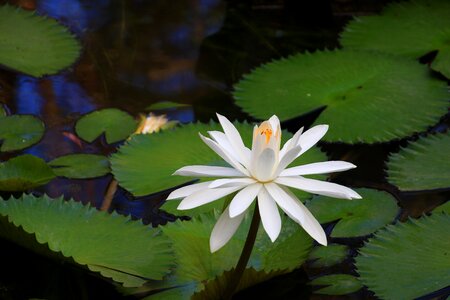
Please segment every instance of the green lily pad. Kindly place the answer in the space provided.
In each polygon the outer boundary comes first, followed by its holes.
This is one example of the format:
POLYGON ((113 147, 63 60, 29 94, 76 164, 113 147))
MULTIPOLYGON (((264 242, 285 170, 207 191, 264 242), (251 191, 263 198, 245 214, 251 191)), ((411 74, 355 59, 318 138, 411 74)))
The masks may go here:
POLYGON ((401 151, 390 156, 387 165, 388 181, 392 184, 396 186, 401 190, 405 191, 428 190, 446 188, 450 188, 450 161, 447 154, 450 153, 450 135, 446 134, 436 134, 427 136, 409 144, 406 148, 401 149, 401 151))
POLYGON ((70 155, 62 156, 55 159, 49 162, 48 165, 52 167, 54 172, 57 176, 61 176, 69 178, 79 179, 92 178, 107 175, 110 171, 108 158, 102 155, 86 154, 72 154, 70 155))
POLYGON ((0 117, 0 138, 3 142, 0 148, 1 152, 20 150, 28 147, 40 141, 45 131, 45 126, 40 119, 30 115, 11 115, 13 116, 0 117))
POLYGON ((55 177, 55 175, 50 167, 40 158, 26 154, 11 159, 0 164, 0 190, 5 191, 24 191, 46 184, 55 177))
POLYGON ((237 104, 254 117, 264 119, 275 113, 283 121, 323 108, 315 124, 331 124, 329 131, 324 137, 324 141, 352 143, 363 142, 368 143, 383 142, 411 135, 416 132, 424 131, 431 125, 436 123, 447 111, 449 97, 445 83, 430 76, 427 67, 407 58, 390 56, 384 54, 365 51, 337 50, 293 55, 287 58, 266 64, 247 75, 236 85, 234 94, 237 104))
MULTIPOLYGON (((194 124, 188 124, 172 130, 149 135, 135 135, 111 157, 111 165, 113 174, 121 186, 125 188, 136 196, 141 196, 157 192, 190 182, 195 179, 181 176, 171 176, 178 169, 187 165, 224 165, 223 160, 215 153, 199 138, 198 133, 206 134, 210 130, 221 130, 219 125, 215 123, 205 124, 198 123, 194 124)), ((326 160, 326 155, 316 148, 312 148, 297 159, 292 165, 304 164, 326 160)), ((247 146, 251 145, 253 127, 249 123, 235 124, 242 137, 244 142, 247 146)), ((285 141, 293 135, 284 131, 281 139, 285 141)), ((315 178, 323 178, 324 176, 316 177, 315 178)))
POLYGON ((318 286, 328 286, 315 291, 313 292, 317 294, 334 295, 344 295, 352 293, 357 291, 362 288, 361 282, 355 277, 351 275, 345 274, 334 274, 332 275, 328 275, 317 278, 313 280, 308 284, 318 286))
POLYGON ((448 214, 449 216, 450 214, 450 201, 447 201, 447 202, 439 206, 432 210, 434 211, 431 212, 435 213, 439 213, 444 212, 448 214))
POLYGON ((318 196, 311 199, 306 205, 311 212, 321 224, 339 220, 332 231, 331 236, 336 238, 345 237, 355 237, 368 235, 392 222, 398 213, 399 209, 394 198, 388 193, 370 189, 355 189, 362 197, 362 199, 348 200, 338 199, 322 196, 318 196))
POLYGON ((313 260, 310 266, 316 268, 323 267, 329 267, 339 263, 343 261, 347 256, 349 252, 349 248, 344 245, 335 244, 331 244, 327 246, 317 246, 311 251, 309 255, 308 260, 313 260))
POLYGON ((42 244, 48 244, 48 252, 54 251, 72 259, 80 265, 85 265, 92 271, 97 272, 126 286, 140 286, 149 279, 161 279, 169 272, 173 262, 173 257, 168 239, 160 234, 158 230, 142 224, 127 217, 113 213, 112 215, 74 201, 66 201, 62 198, 51 199, 46 196, 39 198, 29 195, 24 195, 18 199, 0 200, 0 235, 31 249, 35 249, 36 245, 42 249, 42 244), (10 227, 21 229, 12 232, 10 227), (30 239, 30 234, 34 235, 35 239, 30 239))
POLYGON ((438 51, 437 55, 431 66, 435 70, 440 72, 450 79, 450 19, 448 16, 450 9, 450 2, 445 0, 416 0, 408 2, 395 2, 387 6, 379 16, 368 16, 358 17, 348 24, 341 36, 341 42, 344 47, 349 47, 359 49, 370 49, 395 54, 404 55, 413 58, 418 58, 433 51, 438 51), (388 30, 389 34, 385 34, 388 30))
POLYGON ((169 101, 162 101, 149 105, 146 109, 150 111, 159 110, 166 110, 180 108, 190 107, 190 105, 186 104, 173 102, 169 101))
MULTIPOLYGON (((173 243, 173 248, 175 252, 177 267, 173 275, 173 286, 170 293, 182 299, 186 298, 204 289, 204 283, 215 278, 235 266, 243 248, 252 216, 247 216, 233 237, 225 246, 215 253, 210 253, 209 240, 212 229, 218 218, 218 214, 207 213, 188 221, 177 221, 162 227, 164 234, 168 236, 173 243)), ((260 271, 269 272, 277 270, 277 274, 286 273, 300 266, 305 260, 312 245, 312 241, 299 225, 288 218, 283 218, 284 223, 281 233, 276 242, 272 243, 262 228, 258 232, 254 248, 247 267, 260 271)), ((147 299, 169 299, 167 294, 162 297, 156 295, 147 299)))
POLYGON ((83 116, 77 122, 75 128, 77 135, 87 142, 92 142, 101 135, 104 134, 108 144, 118 142, 127 138, 136 130, 138 124, 134 118, 126 112, 113 108, 105 109, 94 111, 83 116))
POLYGON ((77 41, 69 32, 66 28, 62 26, 56 21, 16 7, 5 5, 0 7, 0 64, 12 69, 37 77, 48 74, 54 74, 63 69, 68 67, 73 64, 79 55, 81 47, 77 41))
POLYGON ((356 258, 356 266, 362 282, 381 299, 393 299, 397 300, 418 298, 450 285, 450 261, 449 257, 450 241, 449 237, 450 225, 450 215, 439 213, 431 216, 389 226, 375 234, 360 250, 359 254, 356 258))

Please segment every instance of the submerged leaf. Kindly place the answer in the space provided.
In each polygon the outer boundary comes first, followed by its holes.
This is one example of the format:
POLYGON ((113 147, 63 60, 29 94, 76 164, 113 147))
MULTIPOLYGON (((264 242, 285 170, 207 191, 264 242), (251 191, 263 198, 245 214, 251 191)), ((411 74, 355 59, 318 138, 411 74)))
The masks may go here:
MULTIPOLYGON (((120 185, 128 190, 136 196, 140 196, 157 192, 188 183, 195 179, 171 175, 178 169, 186 165, 224 165, 223 160, 208 147, 198 136, 198 132, 205 134, 212 130, 221 130, 219 125, 215 123, 205 124, 197 123, 195 124, 188 124, 172 130, 149 135, 135 135, 111 157, 111 165, 113 173, 120 185)), ((302 164, 326 160, 326 156, 316 148, 312 148, 296 160, 292 165, 302 164)), ((250 146, 253 128, 250 124, 235 124, 247 146, 250 146)), ((282 136, 284 141, 293 136, 287 132, 283 132, 282 136)), ((313 178, 324 178, 320 175, 313 178)))
POLYGON ((362 288, 361 282, 355 277, 351 275, 345 274, 334 274, 332 275, 328 275, 316 278, 309 283, 310 285, 321 286, 327 286, 315 291, 313 292, 319 294, 332 295, 343 295, 352 293, 357 291, 362 288))
POLYGON ((127 138, 136 130, 138 123, 132 116, 125 112, 114 108, 105 109, 94 111, 83 116, 77 122, 75 128, 77 135, 87 142, 92 142, 101 135, 104 134, 108 144, 118 142, 127 138))
POLYGON ((0 191, 25 191, 46 184, 55 177, 55 175, 50 167, 40 158, 26 154, 11 159, 0 164, 0 191))
POLYGON ((450 241, 449 237, 450 227, 450 215, 438 213, 428 217, 423 217, 417 220, 411 220, 407 222, 389 226, 380 231, 361 248, 360 253, 356 258, 356 266, 362 282, 381 299, 393 300, 414 299, 428 294, 450 285, 450 261, 449 257, 450 241))
POLYGON ((0 230, 0 234, 14 241, 27 241, 21 245, 34 250, 36 241, 41 244, 46 243, 51 251, 59 252, 66 257, 71 257, 76 263, 87 266, 90 270, 99 272, 104 276, 121 283, 125 286, 139 286, 150 279, 160 279, 168 273, 173 261, 173 257, 169 241, 156 230, 124 216, 102 212, 74 201, 66 201, 61 198, 51 199, 46 196, 39 198, 29 195, 25 195, 18 199, 0 200, 0 230), (4 226, 11 226, 22 227, 21 235, 15 234, 9 234, 10 230, 4 226), (32 233, 36 239, 24 238, 32 233))
POLYGON ((387 164, 388 172, 388 179, 390 183, 397 186, 400 190, 407 191, 427 190, 445 188, 450 188, 450 161, 447 156, 450 152, 450 134, 437 134, 427 136, 409 144, 406 148, 401 149, 401 151, 390 156, 387 164))
POLYGON ((108 158, 102 155, 86 154, 72 154, 70 155, 62 156, 55 159, 49 162, 48 165, 52 167, 54 172, 57 176, 61 176, 69 178, 79 179, 99 177, 108 174, 110 171, 109 166, 109 162, 108 158))
POLYGON ((70 34, 66 28, 60 25, 54 20, 45 17, 39 16, 32 12, 27 11, 7 5, 0 6, 0 64, 12 69, 37 77, 48 74, 54 74, 74 63, 78 56, 81 48, 76 39, 70 34))
POLYGON ((394 198, 389 194, 385 192, 369 189, 355 189, 362 197, 362 199, 347 200, 345 199, 338 199, 322 196, 315 197, 306 204, 311 213, 318 219, 320 223, 326 223, 339 220, 331 233, 331 237, 353 237, 364 236, 372 233, 378 229, 392 222, 396 216, 399 209, 394 198))
POLYGON ((317 246, 311 251, 309 255, 308 260, 312 260, 311 266, 315 268, 322 267, 329 267, 339 263, 343 261, 347 257, 349 250, 348 246, 336 244, 331 244, 326 246, 317 246))
POLYGON ((440 72, 450 79, 450 48, 449 44, 450 36, 450 20, 449 16, 450 8, 450 2, 446 0, 415 0, 407 2, 394 2, 387 6, 379 16, 368 16, 358 17, 348 24, 341 36, 341 42, 344 47, 349 47, 359 49, 368 49, 407 56, 413 58, 419 58, 433 51, 438 51, 437 55, 431 66, 435 70, 440 72), (390 34, 385 34, 387 30, 390 34))
POLYGON ((349 143, 363 142, 367 143, 382 142, 411 135, 416 132, 425 130, 447 112, 449 95, 446 89, 446 84, 430 76, 427 67, 407 58, 396 57, 373 52, 342 50, 335 50, 295 55, 263 65, 244 77, 236 86, 234 96, 238 105, 251 115, 257 118, 266 119, 275 113, 281 120, 286 120, 324 108, 317 119, 315 124, 332 124, 328 132, 324 137, 324 141, 335 142, 339 141, 349 143))
POLYGON ((38 142, 42 137, 45 131, 45 127, 41 120, 31 115, 11 115, 13 116, 0 117, 0 138, 3 142, 1 146, 0 151, 13 151, 26 148, 38 142))

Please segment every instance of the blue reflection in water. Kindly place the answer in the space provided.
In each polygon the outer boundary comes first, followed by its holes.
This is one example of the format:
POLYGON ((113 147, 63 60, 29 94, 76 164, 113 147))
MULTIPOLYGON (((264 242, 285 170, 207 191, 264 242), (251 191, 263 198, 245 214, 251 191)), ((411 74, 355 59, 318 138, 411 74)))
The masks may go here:
POLYGON ((60 0, 41 0, 37 2, 37 11, 41 14, 47 15, 58 20, 67 26, 75 33, 80 36, 87 30, 91 30, 101 27, 108 19, 108 9, 110 4, 110 0, 86 0, 82 1, 70 0, 66 1, 60 0))
POLYGON ((40 116, 42 111, 42 107, 45 100, 44 99, 39 92, 39 80, 29 76, 21 75, 17 75, 16 94, 16 107, 17 113, 22 114, 31 114, 40 116))
POLYGON ((68 80, 65 75, 57 75, 51 77, 52 86, 55 99, 57 106, 60 108, 63 115, 67 115, 73 113, 78 113, 83 114, 95 110, 96 106, 83 88, 77 83, 73 81, 68 80))

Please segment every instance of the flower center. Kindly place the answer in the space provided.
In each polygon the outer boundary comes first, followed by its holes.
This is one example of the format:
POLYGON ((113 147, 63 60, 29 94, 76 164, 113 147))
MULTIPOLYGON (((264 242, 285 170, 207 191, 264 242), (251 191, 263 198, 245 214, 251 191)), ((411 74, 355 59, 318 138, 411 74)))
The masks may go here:
POLYGON ((264 128, 266 129, 262 130, 260 134, 263 135, 267 136, 266 137, 266 141, 265 139, 266 144, 268 144, 273 132, 272 129, 268 128, 264 128))

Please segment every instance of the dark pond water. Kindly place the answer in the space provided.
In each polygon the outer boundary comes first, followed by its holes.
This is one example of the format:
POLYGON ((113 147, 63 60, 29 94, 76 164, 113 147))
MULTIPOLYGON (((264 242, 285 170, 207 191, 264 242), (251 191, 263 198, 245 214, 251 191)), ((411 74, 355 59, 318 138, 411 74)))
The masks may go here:
MULTIPOLYGON (((231 118, 253 120, 232 103, 231 88, 245 73, 264 62, 301 51, 336 47, 339 32, 353 14, 362 15, 378 12, 388 1, 366 0, 320 0, 314 1, 280 0, 227 1, 221 0, 96 0, 38 1, 21 0, 8 2, 58 19, 82 40, 83 52, 76 65, 70 70, 40 80, 0 69, 0 98, 13 113, 38 115, 46 122, 47 130, 44 139, 37 145, 24 151, 48 160, 68 153, 111 153, 117 145, 108 146, 100 141, 90 144, 75 140, 72 135, 74 122, 80 115, 99 108, 116 107, 126 110, 135 115, 145 112, 148 105, 161 101, 174 101, 193 105, 189 108, 168 113, 169 118, 187 122, 195 120, 209 121, 217 111, 231 118)), ((42 258, 5 241, 1 241, 0 299, 25 299, 32 297, 51 299, 114 299, 120 297, 112 286, 70 265, 62 265, 42 258)), ((358 165, 357 171, 347 172, 345 180, 337 177, 332 180, 352 186, 362 186, 387 189, 398 197, 403 208, 400 218, 419 215, 443 202, 449 193, 405 194, 400 195, 384 181, 383 165, 388 152, 395 150, 405 142, 370 146, 321 145, 331 159, 348 159, 358 165)), ((72 198, 99 207, 111 177, 92 180, 70 180, 58 179, 33 192, 72 198)), ((327 297, 311 295, 310 288, 305 285, 307 268, 240 294, 243 300, 252 295, 272 295, 273 290, 287 299, 322 299, 327 297)), ((118 190, 111 208, 155 224, 172 219, 157 210, 164 196, 146 197, 129 203, 130 196, 124 190, 118 190)), ((284 125, 291 127, 295 124, 311 124, 316 115, 312 114, 284 125)), ((448 127, 448 119, 444 119, 435 129, 439 130, 448 127)), ((368 298, 369 294, 363 290, 352 298, 368 298)), ((350 261, 338 266, 342 271, 350 268, 350 261)), ((360 245, 362 240, 353 240, 353 245, 360 245)))

